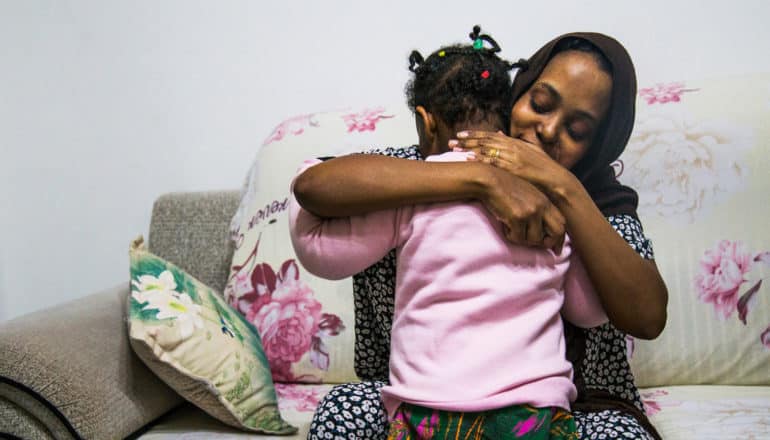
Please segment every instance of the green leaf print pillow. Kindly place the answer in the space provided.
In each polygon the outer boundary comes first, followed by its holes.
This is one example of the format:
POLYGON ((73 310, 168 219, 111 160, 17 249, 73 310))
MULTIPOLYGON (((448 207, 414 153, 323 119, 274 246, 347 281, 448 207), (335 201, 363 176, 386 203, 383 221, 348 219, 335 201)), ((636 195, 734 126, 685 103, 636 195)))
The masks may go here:
POLYGON ((131 243, 130 252, 131 293, 128 300, 128 324, 130 344, 135 352, 149 368, 167 384, 185 398, 219 420, 233 427, 266 434, 292 434, 297 429, 284 421, 279 412, 269 365, 258 334, 254 327, 226 304, 217 293, 179 268, 144 249, 143 238, 139 237, 131 243))

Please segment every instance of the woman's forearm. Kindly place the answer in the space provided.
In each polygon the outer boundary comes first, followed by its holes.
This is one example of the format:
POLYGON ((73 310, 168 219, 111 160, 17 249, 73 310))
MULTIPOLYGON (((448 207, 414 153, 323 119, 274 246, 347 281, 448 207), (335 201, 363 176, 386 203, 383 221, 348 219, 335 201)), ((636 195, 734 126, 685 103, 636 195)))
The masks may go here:
POLYGON ((309 168, 297 177, 294 183, 294 193, 300 205, 305 209, 321 217, 335 217, 359 215, 378 210, 395 208, 413 204, 480 198, 483 188, 480 179, 484 171, 481 164, 462 162, 428 162, 402 159, 378 155, 355 154, 331 159, 309 168))
POLYGON ((653 339, 661 333, 666 324, 668 295, 666 286, 653 260, 644 259, 616 232, 596 206, 579 181, 570 174, 564 181, 552 199, 566 219, 567 229, 575 248, 582 260, 600 298, 606 313, 615 327, 633 336, 645 339, 653 339))

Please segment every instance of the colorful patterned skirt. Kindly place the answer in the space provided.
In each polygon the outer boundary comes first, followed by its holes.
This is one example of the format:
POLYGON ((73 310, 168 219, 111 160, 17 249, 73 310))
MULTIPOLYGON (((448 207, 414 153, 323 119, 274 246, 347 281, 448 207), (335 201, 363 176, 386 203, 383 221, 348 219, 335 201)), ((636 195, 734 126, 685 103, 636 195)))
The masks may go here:
POLYGON ((389 428, 388 440, 422 440, 433 439, 440 440, 449 439, 453 440, 460 439, 466 440, 485 439, 504 440, 511 439, 542 440, 551 439, 578 440, 576 426, 572 415, 566 410, 559 408, 537 408, 527 405, 517 405, 500 409, 481 412, 454 412, 437 410, 404 403, 400 405, 389 428))

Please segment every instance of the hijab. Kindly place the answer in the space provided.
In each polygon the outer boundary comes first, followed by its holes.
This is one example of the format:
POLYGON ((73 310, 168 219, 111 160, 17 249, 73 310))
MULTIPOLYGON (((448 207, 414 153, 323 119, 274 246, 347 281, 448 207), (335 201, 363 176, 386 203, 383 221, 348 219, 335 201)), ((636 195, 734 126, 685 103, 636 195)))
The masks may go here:
MULTIPOLYGON (((637 88, 635 70, 628 52, 618 41, 602 33, 567 33, 550 41, 527 60, 517 62, 519 69, 512 86, 512 103, 519 99, 537 80, 553 56, 563 50, 559 43, 574 39, 586 40, 602 53, 611 66, 612 86, 609 108, 595 139, 584 156, 570 171, 580 180, 599 209, 605 216, 626 214, 637 218, 638 195, 634 190, 618 182, 611 164, 622 154, 630 137, 634 122, 637 88)), ((644 413, 628 400, 601 390, 587 388, 582 373, 583 361, 585 357, 587 336, 585 331, 565 322, 565 335, 567 342, 567 358, 574 365, 574 380, 578 393, 577 401, 572 404, 573 409, 587 411, 621 410, 635 417, 645 429, 657 439, 661 437, 644 413)))
POLYGON ((630 137, 634 122, 637 89, 635 70, 628 52, 617 40, 603 34, 578 32, 561 35, 548 43, 527 60, 523 60, 518 63, 519 69, 512 86, 512 103, 519 99, 537 80, 553 56, 560 52, 559 43, 574 39, 585 40, 594 46, 608 61, 612 70, 612 89, 608 111, 594 141, 584 156, 570 171, 578 177, 601 212, 607 216, 626 214, 637 218, 636 210, 638 203, 638 196, 634 190, 619 183, 611 165, 623 152, 630 137))

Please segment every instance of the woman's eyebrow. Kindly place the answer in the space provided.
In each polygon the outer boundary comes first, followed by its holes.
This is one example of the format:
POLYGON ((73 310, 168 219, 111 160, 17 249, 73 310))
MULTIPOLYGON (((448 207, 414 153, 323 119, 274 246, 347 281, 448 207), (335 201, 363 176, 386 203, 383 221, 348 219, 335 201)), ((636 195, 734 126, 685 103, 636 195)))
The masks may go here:
MULTIPOLYGON (((562 100, 561 94, 550 84, 546 82, 541 82, 537 85, 547 90, 554 98, 558 100, 562 100)), ((598 122, 598 118, 588 111, 577 109, 573 112, 587 119, 592 123, 596 125, 598 122)))

